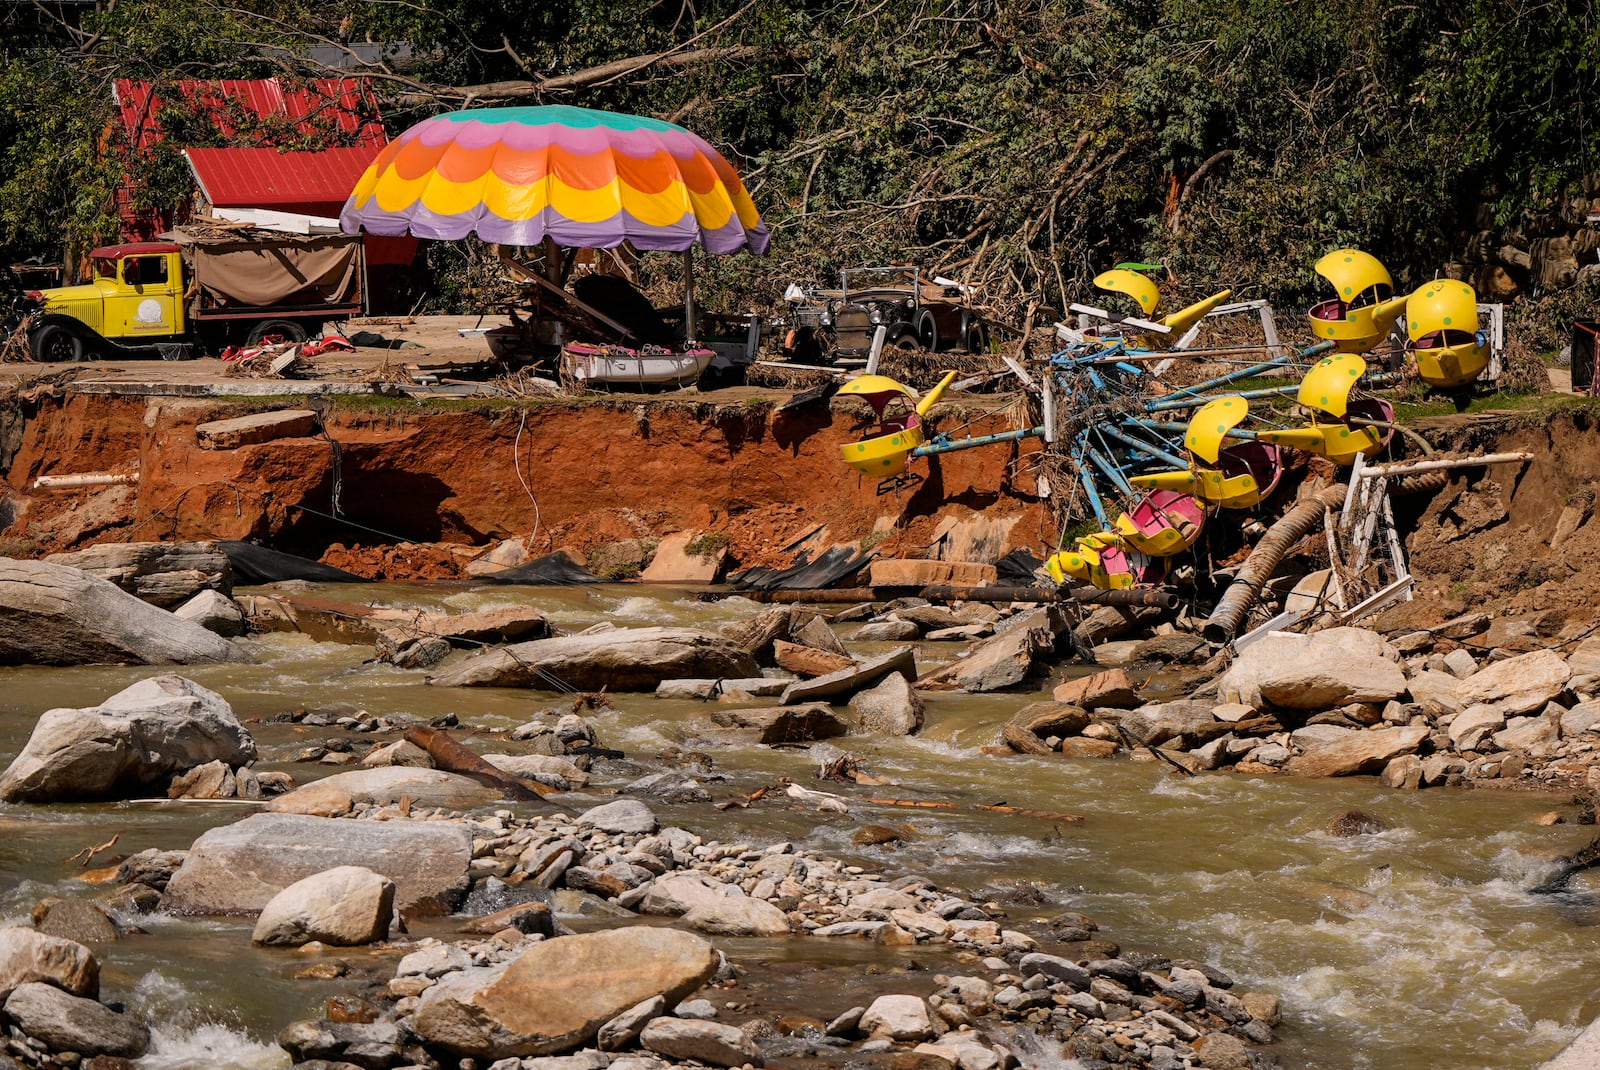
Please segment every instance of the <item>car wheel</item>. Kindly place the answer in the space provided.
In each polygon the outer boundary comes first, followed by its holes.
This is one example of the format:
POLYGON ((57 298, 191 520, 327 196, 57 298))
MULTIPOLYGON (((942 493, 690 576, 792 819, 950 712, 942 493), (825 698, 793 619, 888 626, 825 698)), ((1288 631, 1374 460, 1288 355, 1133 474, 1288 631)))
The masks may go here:
POLYGON ((297 321, 280 319, 262 320, 252 328, 247 337, 246 345, 253 346, 279 341, 293 344, 305 341, 307 337, 306 329, 297 321))
POLYGON ((965 325, 964 332, 965 348, 969 354, 980 355, 989 352, 990 337, 987 325, 974 317, 965 325))
POLYGON ((916 331, 918 340, 923 348, 931 352, 937 352, 940 347, 941 337, 937 322, 931 310, 923 309, 918 315, 916 322, 916 331))
POLYGON ((69 328, 59 324, 45 324, 34 331, 29 340, 30 350, 35 360, 54 363, 79 361, 84 358, 85 350, 83 339, 69 328))
POLYGON ((923 348, 914 332, 907 331, 896 337, 891 344, 899 351, 907 353, 918 352, 923 348))

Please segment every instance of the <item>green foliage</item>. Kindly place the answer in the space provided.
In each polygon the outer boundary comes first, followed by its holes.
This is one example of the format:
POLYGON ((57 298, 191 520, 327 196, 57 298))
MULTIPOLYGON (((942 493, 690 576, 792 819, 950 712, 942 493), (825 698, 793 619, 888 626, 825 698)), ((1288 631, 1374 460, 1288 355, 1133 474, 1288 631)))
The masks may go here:
MULTIPOLYGON (((1504 225, 1569 197, 1596 163, 1600 126, 1593 117, 1600 39, 1590 7, 1560 2, 1514 8, 1484 0, 1375 5, 1359 0, 854 0, 825 4, 761 0, 705 0, 697 6, 640 0, 438 0, 432 3, 265 1, 240 10, 201 0, 122 0, 85 14, 79 36, 61 26, 9 38, 0 79, 0 245, 14 252, 105 235, 117 167, 104 150, 111 78, 247 77, 281 73, 279 60, 304 75, 343 40, 389 45, 377 85, 393 129, 436 111, 426 87, 533 83, 520 102, 568 103, 669 117, 707 138, 738 166, 774 233, 774 256, 705 262, 700 286, 707 302, 730 308, 768 306, 789 280, 835 281, 840 268, 866 262, 904 261, 985 286, 1001 303, 1055 308, 1081 296, 1090 275, 1122 259, 1165 263, 1176 299, 1194 299, 1222 286, 1295 306, 1317 294, 1310 266, 1326 249, 1352 243, 1380 256, 1406 287, 1431 276, 1476 231, 1479 205, 1504 225), (637 67, 564 85, 548 82, 633 56, 712 48, 704 62, 637 67)), ((144 166, 145 199, 166 204, 188 181, 180 160, 165 148, 144 166)), ((226 143, 196 116, 172 115, 188 144, 226 143)), ((294 146, 286 132, 245 127, 240 138, 294 146)), ((437 290, 441 306, 469 302, 473 286, 437 290)), ((464 257, 431 252, 446 279, 464 257)))

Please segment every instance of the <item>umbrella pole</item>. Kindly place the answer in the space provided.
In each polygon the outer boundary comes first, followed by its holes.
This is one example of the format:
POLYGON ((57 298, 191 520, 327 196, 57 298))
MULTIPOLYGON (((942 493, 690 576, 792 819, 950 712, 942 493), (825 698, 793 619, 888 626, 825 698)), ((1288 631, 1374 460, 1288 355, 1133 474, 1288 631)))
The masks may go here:
POLYGON ((686 347, 695 335, 693 264, 692 249, 684 250, 685 306, 684 311, 684 342, 686 347))

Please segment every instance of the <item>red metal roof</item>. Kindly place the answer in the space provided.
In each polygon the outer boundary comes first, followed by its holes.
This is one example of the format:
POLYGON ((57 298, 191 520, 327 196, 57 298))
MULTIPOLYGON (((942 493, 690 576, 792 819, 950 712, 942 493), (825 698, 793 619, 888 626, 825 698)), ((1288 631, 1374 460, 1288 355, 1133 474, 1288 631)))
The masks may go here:
POLYGON ((302 210, 314 215, 337 216, 358 180, 380 151, 378 144, 345 148, 334 148, 313 152, 279 152, 271 148, 195 148, 185 150, 205 196, 213 206, 302 210))
POLYGON ((101 259, 118 259, 129 256, 164 254, 178 252, 178 246, 171 242, 138 242, 98 248, 91 251, 90 257, 101 259))
MULTIPOLYGON (((181 81, 160 93, 176 93, 206 112, 223 136, 231 138, 241 135, 240 124, 251 125, 251 120, 279 120, 302 135, 335 129, 357 144, 381 146, 387 142, 375 96, 365 78, 316 79, 303 86, 287 85, 280 79, 181 81)), ((127 135, 128 145, 146 150, 166 136, 160 122, 162 98, 148 83, 119 78, 113 82, 113 98, 127 135)), ((274 140, 271 129, 252 129, 242 132, 256 145, 270 145, 274 140)))

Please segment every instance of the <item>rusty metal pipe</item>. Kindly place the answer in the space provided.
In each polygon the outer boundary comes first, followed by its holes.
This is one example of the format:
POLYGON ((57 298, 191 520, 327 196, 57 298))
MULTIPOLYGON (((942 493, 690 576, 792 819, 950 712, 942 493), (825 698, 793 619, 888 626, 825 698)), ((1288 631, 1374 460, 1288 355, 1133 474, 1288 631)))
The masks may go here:
POLYGON ((1262 587, 1287 552, 1301 539, 1322 525, 1327 510, 1337 510, 1342 507, 1348 488, 1345 484, 1335 484, 1294 505, 1269 528, 1248 556, 1232 582, 1224 592, 1202 630, 1203 637, 1213 643, 1226 644, 1235 638, 1249 610, 1256 602, 1262 587))
POLYGON ((1125 589, 1108 591, 1089 586, 1059 589, 1027 586, 979 586, 932 585, 923 587, 872 587, 762 591, 743 592, 744 596, 758 602, 780 604, 813 604, 870 602, 914 595, 932 601, 1020 602, 1053 603, 1068 601, 1100 605, 1144 606, 1171 609, 1179 604, 1178 596, 1169 591, 1154 589, 1125 589))

